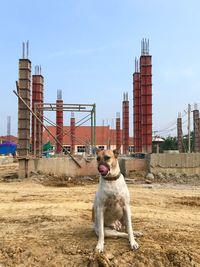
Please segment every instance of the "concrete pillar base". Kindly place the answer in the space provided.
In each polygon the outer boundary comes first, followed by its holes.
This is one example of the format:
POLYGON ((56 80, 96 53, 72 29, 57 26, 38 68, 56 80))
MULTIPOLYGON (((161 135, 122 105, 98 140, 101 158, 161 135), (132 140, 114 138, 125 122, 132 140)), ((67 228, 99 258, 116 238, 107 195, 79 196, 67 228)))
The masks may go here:
POLYGON ((30 176, 31 172, 33 172, 37 171, 38 163, 40 159, 38 158, 33 159, 23 158, 18 160, 19 164, 18 178, 20 179, 27 178, 30 176))
POLYGON ((28 169, 28 163, 29 159, 19 159, 19 165, 18 178, 20 179, 27 178, 29 176, 28 169))

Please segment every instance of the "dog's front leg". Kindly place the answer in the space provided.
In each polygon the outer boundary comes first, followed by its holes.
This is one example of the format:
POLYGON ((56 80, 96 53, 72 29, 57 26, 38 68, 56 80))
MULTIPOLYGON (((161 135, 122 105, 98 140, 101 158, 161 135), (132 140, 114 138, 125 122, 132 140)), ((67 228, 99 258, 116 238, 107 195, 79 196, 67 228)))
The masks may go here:
POLYGON ((128 234, 130 244, 132 249, 138 249, 139 247, 138 243, 135 240, 133 233, 132 225, 131 220, 131 212, 130 207, 127 203, 125 206, 126 219, 126 223, 128 234))
POLYGON ((97 251, 99 252, 103 252, 104 244, 104 210, 102 206, 98 207, 97 207, 98 229, 98 242, 96 248, 97 251))

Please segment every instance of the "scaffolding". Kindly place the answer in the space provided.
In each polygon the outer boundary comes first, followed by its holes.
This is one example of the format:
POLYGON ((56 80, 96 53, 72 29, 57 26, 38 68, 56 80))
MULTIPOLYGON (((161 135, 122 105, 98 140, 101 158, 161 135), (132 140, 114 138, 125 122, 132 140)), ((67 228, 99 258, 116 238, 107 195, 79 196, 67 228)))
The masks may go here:
MULTIPOLYGON (((80 120, 79 122, 83 121, 79 126, 75 126, 77 127, 81 126, 84 123, 90 120, 91 122, 91 141, 90 146, 91 144, 91 149, 92 153, 94 152, 96 145, 96 104, 64 104, 63 102, 62 106, 62 110, 66 112, 73 112, 71 113, 78 112, 83 112, 88 113, 85 117, 80 120)), ((46 103, 40 104, 42 103, 35 103, 36 113, 40 113, 39 114, 46 111, 54 111, 56 112, 58 107, 57 104, 58 103, 46 103)), ((50 124, 59 128, 59 126, 48 119, 45 119, 45 117, 43 117, 44 121, 46 121, 50 123, 50 124)), ((62 132, 59 133, 61 134, 69 134, 69 133, 60 129, 62 132)))

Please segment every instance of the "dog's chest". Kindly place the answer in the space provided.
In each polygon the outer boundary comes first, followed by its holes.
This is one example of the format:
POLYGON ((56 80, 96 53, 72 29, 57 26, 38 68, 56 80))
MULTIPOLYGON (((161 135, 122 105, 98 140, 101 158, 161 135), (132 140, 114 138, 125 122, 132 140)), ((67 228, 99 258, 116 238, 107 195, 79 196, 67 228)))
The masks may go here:
POLYGON ((100 187, 99 194, 102 202, 107 203, 115 202, 120 200, 121 203, 123 203, 127 201, 129 197, 128 191, 125 181, 120 179, 120 180, 113 182, 103 182, 100 187))

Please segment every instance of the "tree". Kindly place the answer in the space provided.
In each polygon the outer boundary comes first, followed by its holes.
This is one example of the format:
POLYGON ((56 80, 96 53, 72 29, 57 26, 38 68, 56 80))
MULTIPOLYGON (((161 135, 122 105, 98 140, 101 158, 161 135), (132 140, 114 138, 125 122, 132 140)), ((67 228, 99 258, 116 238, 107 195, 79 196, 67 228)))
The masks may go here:
MULTIPOLYGON (((178 141, 177 137, 173 137, 169 136, 166 139, 165 137, 165 141, 160 145, 160 149, 161 151, 166 150, 178 150, 178 141)), ((188 151, 188 135, 184 135, 182 140, 183 142, 183 150, 186 154, 188 151)), ((191 142, 191 153, 194 149, 193 147, 194 145, 194 133, 192 130, 191 133, 190 138, 191 142)))
POLYGON ((160 145, 161 151, 166 150, 177 150, 178 148, 178 144, 177 137, 173 137, 169 136, 166 138, 165 137, 165 141, 160 145))

